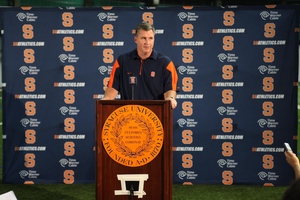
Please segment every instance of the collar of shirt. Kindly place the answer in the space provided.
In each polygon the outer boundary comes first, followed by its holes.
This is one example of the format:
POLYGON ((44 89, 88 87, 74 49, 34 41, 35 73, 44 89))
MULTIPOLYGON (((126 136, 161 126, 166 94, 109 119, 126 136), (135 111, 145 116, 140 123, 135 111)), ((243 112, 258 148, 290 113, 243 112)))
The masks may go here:
MULTIPOLYGON (((140 59, 140 58, 137 53, 137 49, 134 50, 129 54, 132 60, 136 59, 140 59)), ((150 58, 156 60, 158 56, 158 52, 157 51, 153 49, 151 54, 150 57, 146 58, 149 59, 150 58)))

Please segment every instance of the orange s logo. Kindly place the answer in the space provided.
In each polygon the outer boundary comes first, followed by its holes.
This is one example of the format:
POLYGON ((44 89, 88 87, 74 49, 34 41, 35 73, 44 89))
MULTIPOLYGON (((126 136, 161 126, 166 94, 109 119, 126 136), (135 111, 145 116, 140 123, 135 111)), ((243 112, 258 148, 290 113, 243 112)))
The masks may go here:
POLYGON ((74 66, 70 65, 66 65, 64 68, 64 76, 65 80, 73 80, 75 77, 75 72, 74 74, 75 69, 74 66))
POLYGON ((273 23, 267 23, 266 25, 265 23, 264 30, 265 28, 264 36, 267 38, 273 38, 275 35, 275 29, 276 25, 273 23))
POLYGON ((22 28, 23 32, 23 38, 26 39, 32 39, 34 37, 33 26, 30 24, 24 24, 22 28))
POLYGON ((193 113, 193 103, 189 101, 186 101, 182 103, 182 115, 187 116, 191 116, 193 113))
POLYGON ((153 25, 153 13, 149 12, 144 12, 146 13, 143 13, 142 17, 143 21, 147 22, 152 25, 153 25))
POLYGON ((222 75, 223 79, 226 80, 231 80, 233 77, 233 66, 231 65, 224 65, 222 69, 223 74, 222 75))
POLYGON ((29 168, 33 168, 35 165, 35 154, 30 153, 26 153, 28 154, 25 154, 24 158, 25 162, 25 164, 24 162, 25 167, 29 168))
POLYGON ((274 57, 275 50, 272 48, 265 48, 263 52, 264 58, 263 57, 264 62, 269 63, 273 62, 275 59, 275 55, 274 57))
POLYGON ((65 148, 64 154, 67 156, 74 156, 75 154, 75 146, 74 142, 66 142, 64 145, 64 150, 65 148))
POLYGON ((183 34, 182 33, 183 38, 188 39, 194 38, 193 37, 194 34, 193 29, 193 25, 191 24, 184 24, 182 28, 183 34))
POLYGON ((233 148, 232 150, 233 144, 230 142, 224 142, 222 145, 222 151, 223 149, 222 154, 224 156, 229 157, 233 155, 233 148))
POLYGON ((223 48, 225 51, 229 51, 233 50, 234 46, 234 42, 233 44, 234 38, 231 36, 224 36, 223 41, 223 48))
POLYGON ((75 119, 73 118, 66 118, 64 121, 64 126, 65 124, 64 130, 67 132, 74 132, 75 130, 75 119))
POLYGON ((34 53, 36 52, 32 49, 25 49, 23 53, 24 57, 24 62, 27 63, 34 63, 35 59, 34 53))
POLYGON ((263 144, 268 145, 272 145, 274 143, 274 139, 273 135, 274 135, 273 131, 269 130, 265 130, 263 133, 263 142, 262 140, 263 144))
POLYGON ((182 57, 183 55, 182 61, 185 63, 192 63, 193 61, 193 49, 187 48, 185 49, 183 49, 182 52, 182 57))
POLYGON ((114 53, 113 49, 104 49, 103 52, 103 62, 106 63, 112 63, 114 60, 114 53))
POLYGON ((75 96, 75 91, 70 89, 66 90, 65 89, 64 95, 65 99, 64 100, 66 104, 73 104, 75 102, 75 98, 74 94, 75 96))
POLYGON ((226 11, 225 13, 224 11, 223 17, 224 21, 223 19, 223 24, 226 26, 230 26, 234 25, 235 21, 234 22, 234 17, 235 15, 233 11, 226 11))
POLYGON ((73 170, 67 170, 65 171, 64 172, 64 178, 63 182, 66 184, 73 184, 74 182, 74 178, 75 180, 74 175, 75 174, 73 170))
POLYGON ((73 51, 74 49, 74 41, 73 37, 64 37, 63 40, 63 46, 64 44, 63 49, 66 51, 73 51))
POLYGON ((190 77, 184 77, 182 80, 182 90, 185 92, 191 92, 193 89, 193 79, 190 77))
POLYGON ((184 154, 182 157, 182 162, 183 162, 182 164, 183 168, 191 168, 193 165, 193 156, 190 154, 184 154))
POLYGON ((232 185, 233 183, 233 172, 231 171, 223 171, 222 176, 223 179, 222 182, 224 185, 232 185))
POLYGON ((105 24, 105 26, 104 24, 102 28, 103 34, 103 38, 105 39, 109 39, 113 38, 114 34, 113 29, 113 25, 109 24, 105 24))
POLYGON ((224 89, 222 92, 222 98, 223 96, 222 101, 224 104, 231 104, 233 102, 233 98, 232 94, 233 96, 233 91, 230 89, 224 89))
POLYGON ((35 83, 35 78, 29 77, 24 80, 25 86, 25 91, 30 92, 34 92, 36 88, 35 83))
POLYGON ((72 27, 73 25, 73 14, 69 12, 66 12, 62 14, 62 25, 65 27, 72 27))
POLYGON ((222 121, 222 131, 226 133, 231 132, 232 132, 233 128, 233 124, 232 126, 233 120, 230 118, 224 118, 222 121))
POLYGON ((34 144, 36 141, 36 135, 35 137, 36 133, 35 130, 29 129, 25 131, 25 140, 26 144, 34 144))
POLYGON ((263 165, 264 169, 273 169, 274 165, 274 161, 273 163, 274 157, 271 155, 264 155, 263 158, 263 165))
POLYGON ((262 106, 263 110, 263 112, 262 112, 264 116, 272 116, 274 114, 273 103, 274 102, 264 102, 262 106))
POLYGON ((265 77, 263 80, 263 90, 266 92, 271 92, 274 90, 274 86, 273 82, 274 84, 274 79, 271 77, 265 77))
POLYGON ((28 116, 34 116, 36 113, 36 107, 35 109, 36 103, 32 101, 29 101, 25 103, 25 114, 28 116))
POLYGON ((182 143, 185 144, 192 144, 193 140, 193 132, 190 130, 184 130, 182 133, 182 143))

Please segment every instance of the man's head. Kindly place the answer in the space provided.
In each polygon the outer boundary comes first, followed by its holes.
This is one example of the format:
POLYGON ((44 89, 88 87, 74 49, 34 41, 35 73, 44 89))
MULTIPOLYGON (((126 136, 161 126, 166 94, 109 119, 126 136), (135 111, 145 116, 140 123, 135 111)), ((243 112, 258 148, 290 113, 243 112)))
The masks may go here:
POLYGON ((140 30, 149 31, 151 31, 152 30, 155 35, 155 28, 150 24, 146 22, 143 22, 138 25, 137 26, 135 30, 135 36, 137 36, 139 34, 140 30))
POLYGON ((138 55, 142 58, 140 59, 145 59, 149 57, 151 54, 153 49, 154 43, 155 30, 153 26, 148 23, 144 22, 143 22, 136 27, 136 32, 134 38, 134 40, 137 45, 137 49, 138 55))

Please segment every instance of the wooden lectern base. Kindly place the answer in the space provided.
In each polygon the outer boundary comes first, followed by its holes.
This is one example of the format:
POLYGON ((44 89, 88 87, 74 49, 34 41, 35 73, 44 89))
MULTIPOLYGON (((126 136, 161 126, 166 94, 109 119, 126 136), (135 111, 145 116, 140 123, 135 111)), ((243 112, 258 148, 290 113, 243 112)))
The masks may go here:
POLYGON ((97 117, 96 126, 96 200, 129 200, 133 199, 154 200, 172 200, 172 194, 172 111, 169 101, 147 101, 125 100, 114 100, 112 101, 100 100, 96 102, 96 113, 97 117), (134 189, 137 182, 140 187, 134 189), (131 192, 128 185, 133 187, 131 192))

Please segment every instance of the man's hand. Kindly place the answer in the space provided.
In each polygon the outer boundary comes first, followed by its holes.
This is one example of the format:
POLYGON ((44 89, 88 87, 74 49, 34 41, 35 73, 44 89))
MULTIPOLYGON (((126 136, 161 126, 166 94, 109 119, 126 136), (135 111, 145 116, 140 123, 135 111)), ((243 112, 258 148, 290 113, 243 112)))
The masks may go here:
POLYGON ((177 101, 172 97, 168 97, 164 100, 170 100, 172 110, 173 108, 174 110, 177 106, 177 101))
POLYGON ((104 97, 100 100, 114 100, 116 97, 118 93, 118 91, 113 88, 107 88, 105 92, 104 97))
POLYGON ((172 110, 173 108, 174 110, 177 106, 177 102, 175 98, 176 98, 176 91, 172 90, 170 90, 164 93, 164 99, 166 100, 170 100, 172 110))

